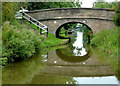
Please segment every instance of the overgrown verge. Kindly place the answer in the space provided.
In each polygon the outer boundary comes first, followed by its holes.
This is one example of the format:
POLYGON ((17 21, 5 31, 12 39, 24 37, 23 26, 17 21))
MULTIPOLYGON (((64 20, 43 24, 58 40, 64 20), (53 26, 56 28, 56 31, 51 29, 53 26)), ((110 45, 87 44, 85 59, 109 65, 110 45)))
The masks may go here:
MULTIPOLYGON (((35 52, 39 51, 41 47, 41 43, 44 39, 44 37, 42 36, 40 36, 38 31, 34 31, 30 29, 25 28, 27 27, 21 25, 21 27, 19 28, 15 25, 10 25, 9 22, 5 22, 2 27, 2 57, 3 63, 4 64, 6 62, 11 62, 20 61, 20 60, 28 58, 32 56, 35 52), (3 59, 7 59, 5 60, 3 60, 3 59)), ((15 21, 15 22, 19 24, 19 22, 15 21)))
POLYGON ((91 43, 92 46, 96 46, 100 51, 103 51, 108 54, 110 58, 109 58, 111 61, 111 65, 116 72, 118 72, 118 67, 117 69, 118 63, 118 43, 119 45, 118 40, 120 40, 120 38, 118 38, 118 33, 119 35, 118 31, 120 28, 120 27, 116 27, 110 30, 106 30, 102 31, 97 34, 92 38, 91 43))
POLYGON ((44 48, 49 47, 51 47, 67 43, 67 42, 57 38, 53 35, 49 33, 47 38, 46 39, 44 35, 40 35, 39 30, 28 29, 26 26, 27 25, 22 24, 17 20, 13 21, 15 22, 11 22, 11 25, 8 21, 3 24, 2 29, 2 59, 1 57, 2 63, 3 65, 10 62, 14 62, 23 60, 29 58, 37 52, 38 52, 44 48))
POLYGON ((113 54, 111 55, 116 56, 118 55, 118 29, 120 29, 120 28, 116 27, 110 30, 105 30, 100 32, 96 35, 95 35, 91 41, 91 45, 95 45, 96 46, 102 50, 109 54, 113 54))
MULTIPOLYGON (((54 37, 56 36, 50 33, 48 33, 48 36, 44 42, 43 42, 41 47, 43 48, 47 47, 51 47, 64 44, 68 43, 68 40, 66 39, 61 39, 54 37)), ((39 31, 41 29, 36 28, 38 27, 33 24, 31 24, 27 21, 24 21, 27 25, 31 27, 31 28, 39 31)), ((46 33, 45 33, 42 35, 46 35, 46 33)))

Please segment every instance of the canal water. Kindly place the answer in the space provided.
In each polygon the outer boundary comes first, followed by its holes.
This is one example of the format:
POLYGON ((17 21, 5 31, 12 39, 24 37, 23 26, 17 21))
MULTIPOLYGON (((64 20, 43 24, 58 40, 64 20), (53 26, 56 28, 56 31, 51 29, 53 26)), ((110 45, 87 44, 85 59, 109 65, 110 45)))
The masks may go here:
POLYGON ((70 44, 65 45, 56 47, 54 48, 48 48, 42 51, 44 52, 40 53, 39 53, 35 55, 31 58, 25 61, 14 63, 8 65, 2 68, 2 79, 3 84, 118 84, 118 80, 115 75, 116 73, 113 67, 112 67, 109 55, 103 54, 103 52, 98 52, 98 49, 93 49, 85 42, 83 32, 77 31, 78 32, 74 32, 71 36, 71 40, 70 44))

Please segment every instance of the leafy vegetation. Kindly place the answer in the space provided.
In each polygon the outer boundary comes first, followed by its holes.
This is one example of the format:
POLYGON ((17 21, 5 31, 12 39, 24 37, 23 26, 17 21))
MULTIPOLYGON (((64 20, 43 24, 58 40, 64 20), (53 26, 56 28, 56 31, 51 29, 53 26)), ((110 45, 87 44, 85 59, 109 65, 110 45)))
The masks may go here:
POLYGON ((10 23, 14 21, 15 19, 15 17, 16 11, 20 10, 20 7, 26 7, 27 5, 27 3, 23 2, 2 2, 2 23, 4 23, 6 21, 10 21, 10 23))
MULTIPOLYGON (((56 38, 55 35, 54 35, 50 33, 48 33, 48 36, 44 42, 43 42, 41 47, 43 48, 47 47, 58 46, 56 45, 66 44, 67 42, 67 40, 65 38, 64 40, 62 39, 56 38), (53 42, 53 40, 54 40, 54 41, 53 42)), ((31 24, 27 21, 24 22, 26 23, 31 27, 34 29, 39 31, 39 29, 37 28, 38 27, 33 24, 31 24)), ((42 34, 45 35, 46 35, 46 33, 42 34)))
MULTIPOLYGON (((57 45, 66 43, 67 42, 60 39, 58 39, 53 35, 49 33, 49 34, 48 38, 44 41, 43 41, 45 37, 39 35, 39 30, 35 30, 37 31, 31 29, 27 30, 29 29, 23 24, 22 24, 17 20, 15 20, 15 16, 16 12, 17 11, 21 8, 19 7, 23 7, 27 9, 27 8, 31 10, 43 9, 50 8, 56 8, 67 7, 71 7, 80 6, 76 3, 68 2, 65 3, 61 2, 56 3, 58 2, 34 2, 36 3, 21 2, 15 3, 17 2, 2 2, 2 20, 3 24, 2 31, 2 41, 0 41, 1 44, 2 42, 2 58, 0 60, 2 60, 3 64, 7 63, 5 62, 13 62, 22 60, 30 57, 36 53, 38 51, 44 47, 54 46, 57 45), (32 7, 33 9, 29 8, 32 7)), ((36 29, 37 29, 37 27, 31 24, 32 27, 36 29)))
POLYGON ((118 29, 119 29, 117 26, 116 28, 109 30, 105 30, 100 32, 92 38, 91 43, 92 45, 96 45, 96 46, 109 54, 114 55, 112 56, 117 56, 118 54, 118 29))
POLYGON ((120 2, 119 2, 115 10, 116 11, 115 18, 114 16, 113 20, 116 25, 116 26, 120 26, 120 2))
MULTIPOLYGON (((88 39, 92 38, 93 35, 91 29, 88 27, 82 24, 74 22, 72 22, 67 24, 66 24, 61 27, 59 32, 59 36, 64 37, 70 37, 72 36, 68 35, 68 33, 72 33, 70 34, 77 32, 81 32, 85 33, 83 34, 84 36, 82 37, 84 37, 83 41, 88 43, 89 42, 91 41, 88 39)), ((74 36, 75 36, 75 35, 74 34, 74 36)), ((76 36, 77 36, 77 35, 76 34, 76 36)))
POLYGON ((13 16, 17 13, 15 12, 21 9, 19 8, 22 7, 29 10, 38 10, 42 9, 55 8, 60 8, 75 7, 80 7, 80 5, 77 1, 76 3, 72 2, 2 2, 2 22, 4 23, 6 21, 10 21, 10 24, 13 20, 14 22, 15 16, 13 16))
POLYGON ((15 5, 16 7, 15 3, 11 2, 7 3, 8 2, 4 2, 3 4, 2 2, 2 22, 9 21, 13 21, 15 19, 14 15, 16 10, 15 9, 15 5))
POLYGON ((3 25, 2 30, 2 46, 3 44, 2 49, 2 58, 8 59, 6 60, 9 62, 13 62, 28 58, 32 56, 35 52, 39 51, 41 47, 41 43, 44 39, 44 37, 39 35, 39 32, 38 31, 34 31, 30 29, 28 30, 24 25, 24 27, 20 29, 13 25, 10 25, 9 22, 5 22, 3 25))
MULTIPOLYGON (((97 46, 97 48, 101 50, 98 51, 103 51, 108 54, 110 58, 109 57, 111 65, 116 72, 118 72, 118 67, 117 69, 118 63, 118 44, 119 46, 118 39, 119 41, 118 34, 118 29, 120 29, 120 28, 116 27, 117 28, 114 28, 110 30, 105 30, 100 32, 96 35, 95 35, 93 39, 92 37, 91 44, 92 45, 97 46)), ((104 58, 103 54, 102 55, 104 58)))
POLYGON ((113 10, 115 10, 116 13, 113 19, 113 23, 114 22, 116 26, 120 26, 120 2, 109 2, 111 3, 105 2, 96 2, 93 4, 93 8, 109 8, 113 10))
POLYGON ((34 2, 29 2, 28 5, 28 10, 38 10, 43 9, 56 8, 64 8, 71 7, 69 8, 76 7, 80 7, 81 6, 80 3, 76 2, 77 3, 71 2, 36 2, 32 3, 34 2))
MULTIPOLYGON (((67 43, 66 40, 64 41, 60 39, 58 39, 53 35, 49 33, 47 38, 44 42, 45 36, 43 35, 39 35, 39 30, 29 29, 23 24, 19 24, 21 23, 19 21, 15 21, 13 22, 12 23, 12 24, 17 23, 14 25, 10 25, 9 22, 5 22, 3 25, 2 30, 3 34, 2 35, 2 58, 1 58, 3 65, 7 62, 14 62, 22 60, 30 57, 35 54, 35 53, 40 51, 42 48, 56 46, 58 45, 67 43), (17 27, 20 26, 19 28, 17 27)), ((31 24, 31 26, 35 27, 37 26, 35 26, 31 24)))
MULTIPOLYGON (((120 29, 120 27, 117 26, 120 26, 120 2, 105 3, 101 3, 99 2, 94 4, 94 8, 107 8, 114 9, 116 13, 114 19, 113 17, 113 21, 116 25, 116 27, 110 30, 106 30, 102 31, 95 35, 93 39, 91 41, 91 45, 96 46, 101 50, 99 51, 104 51, 106 54, 107 52, 109 56, 110 62, 112 65, 111 65, 116 72, 116 73, 120 72, 120 69, 118 67, 118 61, 119 51, 118 53, 119 49, 118 50, 119 43, 119 39, 120 41, 119 36, 119 32, 118 32, 120 29)), ((101 57, 105 57, 104 54, 105 53, 103 53, 101 57)), ((119 74, 118 77, 119 78, 120 78, 119 74)))
POLYGON ((110 3, 106 2, 94 2, 93 4, 93 8, 106 8, 115 9, 117 4, 119 3, 117 2, 108 2, 110 3))

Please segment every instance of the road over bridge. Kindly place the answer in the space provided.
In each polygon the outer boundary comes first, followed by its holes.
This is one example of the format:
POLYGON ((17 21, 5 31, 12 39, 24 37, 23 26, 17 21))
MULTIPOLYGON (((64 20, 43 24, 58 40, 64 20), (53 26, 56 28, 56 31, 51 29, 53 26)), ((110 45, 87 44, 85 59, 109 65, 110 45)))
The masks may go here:
POLYGON ((26 12, 28 14, 39 21, 47 26, 48 26, 48 31, 53 34, 55 35, 56 34, 56 30, 62 25, 69 22, 77 22, 87 25, 89 27, 90 27, 94 34, 95 34, 104 29, 110 29, 114 28, 115 25, 114 24, 112 20, 115 14, 115 11, 113 10, 107 9, 103 9, 87 8, 54 8, 56 9, 51 9, 37 10, 26 12))

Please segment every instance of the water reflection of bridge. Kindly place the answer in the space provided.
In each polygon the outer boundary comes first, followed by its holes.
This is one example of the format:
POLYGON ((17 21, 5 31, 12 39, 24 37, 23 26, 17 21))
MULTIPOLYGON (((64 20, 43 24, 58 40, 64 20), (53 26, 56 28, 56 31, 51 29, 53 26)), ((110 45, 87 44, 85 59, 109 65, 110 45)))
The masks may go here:
POLYGON ((93 55, 89 56, 91 57, 83 61, 79 62, 70 62, 64 61, 60 58, 58 56, 56 53, 56 51, 53 51, 48 53, 47 61, 45 62, 46 64, 46 68, 40 71, 45 74, 63 75, 80 77, 84 77, 82 76, 86 77, 93 76, 91 77, 95 76, 93 77, 98 76, 109 76, 114 75, 113 69, 112 71, 111 68, 108 63, 101 63, 98 58, 97 56, 92 54, 93 55))

